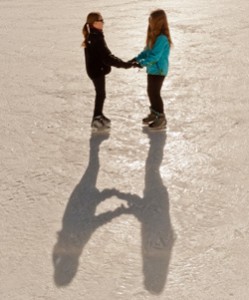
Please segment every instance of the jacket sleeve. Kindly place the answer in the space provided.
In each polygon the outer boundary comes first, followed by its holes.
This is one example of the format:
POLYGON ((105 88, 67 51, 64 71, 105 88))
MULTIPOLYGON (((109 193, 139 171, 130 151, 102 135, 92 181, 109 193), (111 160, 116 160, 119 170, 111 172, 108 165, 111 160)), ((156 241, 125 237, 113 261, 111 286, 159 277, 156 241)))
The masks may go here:
POLYGON ((111 52, 107 46, 106 42, 105 41, 103 37, 101 40, 100 38, 96 46, 98 47, 100 56, 101 56, 102 60, 105 65, 112 66, 119 68, 128 68, 129 66, 129 64, 120 59, 111 53, 111 52))
POLYGON ((167 37, 163 36, 159 36, 161 37, 158 37, 152 49, 150 50, 146 50, 140 53, 140 55, 136 58, 138 62, 141 66, 146 66, 146 67, 154 64, 157 63, 161 56, 164 51, 165 48, 170 46, 169 45, 168 42, 167 37))
POLYGON ((142 52, 135 57, 136 61, 140 62, 139 61, 146 58, 148 51, 148 50, 146 47, 142 52))

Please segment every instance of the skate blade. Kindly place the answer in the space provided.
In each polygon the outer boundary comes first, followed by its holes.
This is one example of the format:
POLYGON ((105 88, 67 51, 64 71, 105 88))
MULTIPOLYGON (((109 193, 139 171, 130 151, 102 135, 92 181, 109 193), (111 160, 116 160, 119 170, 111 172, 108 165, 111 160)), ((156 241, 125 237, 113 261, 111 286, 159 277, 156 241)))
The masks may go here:
POLYGON ((95 128, 97 127, 92 127, 92 133, 95 134, 104 134, 109 133, 111 128, 106 126, 105 127, 95 128))
POLYGON ((156 128, 150 127, 148 127, 149 131, 154 132, 158 132, 165 131, 166 130, 166 126, 162 127, 158 127, 156 128))

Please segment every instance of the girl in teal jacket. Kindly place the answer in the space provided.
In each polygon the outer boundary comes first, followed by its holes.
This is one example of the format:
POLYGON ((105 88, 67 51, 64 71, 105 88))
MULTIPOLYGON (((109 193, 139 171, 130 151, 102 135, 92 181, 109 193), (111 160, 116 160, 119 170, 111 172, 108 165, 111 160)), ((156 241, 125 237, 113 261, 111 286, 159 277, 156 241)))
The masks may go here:
POLYGON ((146 67, 147 71, 148 74, 153 75, 159 75, 166 76, 168 72, 169 65, 169 61, 168 59, 170 50, 170 46, 169 42, 167 38, 164 34, 160 34, 157 38, 154 45, 151 49, 147 47, 146 48, 146 49, 139 54, 136 58, 136 60, 141 66, 146 67))
POLYGON ((146 67, 147 73, 147 91, 150 103, 150 112, 148 116, 142 120, 143 124, 147 125, 152 129, 162 129, 166 127, 167 122, 164 111, 164 105, 160 94, 163 82, 168 73, 170 48, 172 44, 168 23, 166 14, 164 10, 155 10, 150 14, 148 29, 147 33, 146 48, 136 57, 132 61, 138 63, 142 67, 146 67))

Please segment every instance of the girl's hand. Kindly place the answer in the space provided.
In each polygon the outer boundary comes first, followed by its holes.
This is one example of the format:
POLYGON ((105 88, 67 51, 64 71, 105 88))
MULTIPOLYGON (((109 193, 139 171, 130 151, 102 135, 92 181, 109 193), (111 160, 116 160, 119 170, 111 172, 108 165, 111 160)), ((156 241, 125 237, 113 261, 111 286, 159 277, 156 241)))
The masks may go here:
POLYGON ((133 62, 132 65, 133 68, 141 68, 139 69, 143 68, 137 61, 135 62, 133 62))

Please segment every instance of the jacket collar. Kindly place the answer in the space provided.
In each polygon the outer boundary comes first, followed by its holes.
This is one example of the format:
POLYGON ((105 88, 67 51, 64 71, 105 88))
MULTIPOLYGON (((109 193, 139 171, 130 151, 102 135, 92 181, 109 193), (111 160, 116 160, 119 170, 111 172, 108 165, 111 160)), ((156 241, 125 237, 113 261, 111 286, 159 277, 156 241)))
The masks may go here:
POLYGON ((90 32, 93 34, 99 35, 103 35, 103 31, 98 29, 94 27, 90 27, 90 32))

